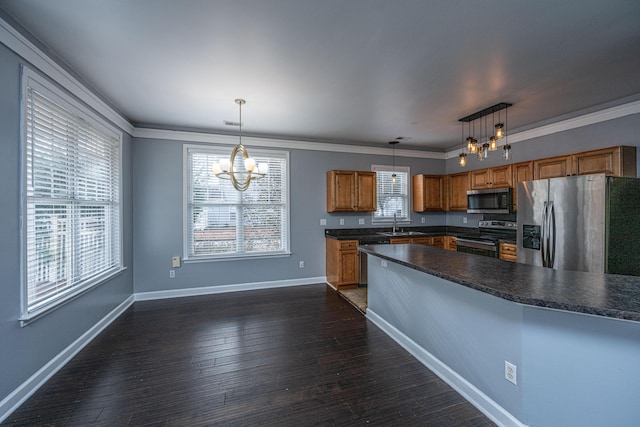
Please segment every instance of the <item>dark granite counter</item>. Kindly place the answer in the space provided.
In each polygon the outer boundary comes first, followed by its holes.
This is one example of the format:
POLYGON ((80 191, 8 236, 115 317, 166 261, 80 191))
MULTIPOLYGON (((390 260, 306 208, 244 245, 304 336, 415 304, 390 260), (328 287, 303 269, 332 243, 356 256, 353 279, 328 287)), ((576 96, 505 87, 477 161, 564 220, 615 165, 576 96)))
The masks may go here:
MULTIPOLYGON (((369 239, 382 236, 380 233, 389 232, 392 230, 389 226, 384 228, 356 228, 334 229, 325 229, 325 237, 340 240, 352 240, 369 239)), ((477 234, 479 233, 478 228, 447 226, 427 226, 423 227, 397 227, 403 231, 419 232, 424 236, 433 236, 446 235, 455 236, 477 234)))
POLYGON ((640 322, 640 277, 567 271, 562 271, 516 263, 506 262, 493 258, 452 251, 447 251, 422 245, 370 245, 358 247, 361 251, 440 278, 507 300, 522 304, 635 321, 640 322))

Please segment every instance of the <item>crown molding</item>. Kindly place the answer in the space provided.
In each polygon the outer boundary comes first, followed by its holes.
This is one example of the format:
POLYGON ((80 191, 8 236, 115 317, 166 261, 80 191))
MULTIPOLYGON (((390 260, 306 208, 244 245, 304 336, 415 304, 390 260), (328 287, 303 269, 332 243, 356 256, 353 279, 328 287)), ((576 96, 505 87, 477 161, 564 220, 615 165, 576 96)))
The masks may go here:
MULTIPOLYGON (((510 145, 521 142, 565 131, 595 124, 606 121, 640 113, 640 100, 637 100, 583 115, 568 119, 509 135, 508 140, 510 145)), ((461 148, 446 152, 446 158, 448 159, 457 157, 462 152, 461 148)))
POLYGON ((8 23, 4 19, 0 18, 0 42, 32 65, 71 93, 121 129, 132 135, 135 129, 131 123, 102 100, 88 88, 48 56, 44 52, 8 23))
MULTIPOLYGON (((390 156, 393 152, 392 148, 382 147, 376 147, 331 143, 309 142, 305 141, 268 138, 249 137, 243 136, 243 144, 247 146, 304 150, 376 155, 390 156)), ((238 136, 202 133, 201 132, 179 131, 144 128, 136 128, 133 134, 135 138, 157 139, 224 145, 234 145, 238 143, 238 136)), ((395 149, 395 155, 402 157, 412 157, 444 160, 446 153, 404 149, 395 149)))

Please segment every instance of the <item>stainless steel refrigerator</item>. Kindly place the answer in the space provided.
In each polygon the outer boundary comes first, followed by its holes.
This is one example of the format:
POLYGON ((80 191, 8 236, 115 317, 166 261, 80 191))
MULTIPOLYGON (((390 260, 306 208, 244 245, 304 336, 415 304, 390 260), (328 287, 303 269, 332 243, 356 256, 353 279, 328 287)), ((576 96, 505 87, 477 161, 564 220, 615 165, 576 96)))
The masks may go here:
POLYGON ((640 179, 608 177, 603 174, 593 174, 522 182, 518 184, 517 217, 517 262, 557 269, 616 274, 640 275, 640 179))

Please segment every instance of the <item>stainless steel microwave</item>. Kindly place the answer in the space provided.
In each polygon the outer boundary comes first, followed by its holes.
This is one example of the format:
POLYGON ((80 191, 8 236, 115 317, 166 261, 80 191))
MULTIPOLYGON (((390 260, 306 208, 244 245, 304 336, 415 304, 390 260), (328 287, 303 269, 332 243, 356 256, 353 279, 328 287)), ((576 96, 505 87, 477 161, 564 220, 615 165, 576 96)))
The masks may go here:
POLYGON ((490 213, 507 214, 511 212, 512 196, 512 190, 509 186, 505 188, 502 188, 475 190, 467 190, 467 213, 490 213))

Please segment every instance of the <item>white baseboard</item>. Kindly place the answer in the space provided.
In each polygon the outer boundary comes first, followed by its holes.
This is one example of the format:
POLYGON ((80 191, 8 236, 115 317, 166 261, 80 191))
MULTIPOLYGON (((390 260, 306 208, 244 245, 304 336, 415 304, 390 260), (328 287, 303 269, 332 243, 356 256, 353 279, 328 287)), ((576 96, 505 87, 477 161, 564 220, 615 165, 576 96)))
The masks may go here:
POLYGON ((527 427, 502 407, 464 378, 396 328, 387 322, 370 309, 367 309, 366 314, 367 319, 371 321, 412 355, 454 389, 467 400, 494 422, 500 426, 527 427))
POLYGON ((44 384, 48 380, 64 366, 80 351, 96 337, 101 332, 127 309, 134 301, 134 296, 131 295, 88 330, 71 344, 63 350, 4 399, 0 403, 0 423, 5 419, 44 384))
POLYGON ((141 301, 183 297, 232 292, 273 288, 316 284, 321 283, 326 283, 326 277, 316 277, 295 279, 260 282, 234 284, 214 286, 180 289, 161 291, 145 292, 135 293, 135 301, 141 301))

